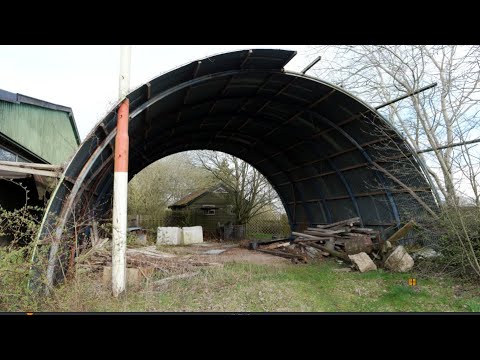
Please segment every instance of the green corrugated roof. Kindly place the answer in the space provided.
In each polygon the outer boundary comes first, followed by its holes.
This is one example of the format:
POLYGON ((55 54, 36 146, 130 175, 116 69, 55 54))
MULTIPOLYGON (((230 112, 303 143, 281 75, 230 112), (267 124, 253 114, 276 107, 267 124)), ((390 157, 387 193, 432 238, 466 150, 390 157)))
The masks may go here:
POLYGON ((71 109, 67 107, 46 102, 19 94, 15 94, 0 90, 0 132, 8 139, 16 143, 35 154, 46 161, 53 164, 60 164, 68 160, 74 153, 78 147, 80 141, 71 109))

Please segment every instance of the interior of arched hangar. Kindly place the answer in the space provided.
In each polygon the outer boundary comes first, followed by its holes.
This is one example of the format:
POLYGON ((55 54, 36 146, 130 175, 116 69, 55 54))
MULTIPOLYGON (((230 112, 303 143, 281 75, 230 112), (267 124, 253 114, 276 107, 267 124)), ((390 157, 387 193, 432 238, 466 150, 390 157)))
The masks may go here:
MULTIPOLYGON (((193 62, 166 73, 141 86, 127 95, 130 103, 129 132, 129 179, 153 162, 174 153, 197 149, 219 150, 243 159, 259 170, 272 184, 284 205, 292 230, 297 231, 311 225, 330 223, 359 215, 363 226, 379 229, 395 227, 421 213, 433 212, 438 206, 431 182, 419 158, 398 132, 373 108, 341 88, 307 75, 288 71, 283 68, 296 54, 291 50, 255 49, 226 53, 193 62)), ((118 104, 92 130, 66 168, 48 206, 40 237, 52 233, 46 228, 53 223, 48 219, 55 219, 56 235, 59 240, 74 215, 78 218, 89 216, 107 220, 111 216, 113 183, 113 160, 118 104)))

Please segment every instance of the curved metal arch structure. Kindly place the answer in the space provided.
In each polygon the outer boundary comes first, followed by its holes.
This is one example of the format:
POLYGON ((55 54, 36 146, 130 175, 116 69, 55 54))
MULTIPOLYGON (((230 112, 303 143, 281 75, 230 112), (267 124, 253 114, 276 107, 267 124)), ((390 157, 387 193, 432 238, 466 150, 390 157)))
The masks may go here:
MULTIPOLYGON (((202 149, 219 150, 241 158, 257 168, 271 183, 281 198, 293 230, 300 230, 310 225, 329 223, 359 215, 364 226, 379 228, 398 225, 416 213, 435 210, 437 205, 431 182, 419 159, 399 134, 376 110, 340 88, 315 78, 284 70, 284 66, 296 55, 294 51, 257 49, 226 53, 190 63, 159 76, 128 94, 130 105, 129 134, 130 138, 129 179, 153 162, 168 155, 187 150, 202 149)), ((112 204, 113 154, 118 104, 101 120, 84 141, 67 167, 49 203, 39 238, 47 237, 48 219, 57 218, 55 234, 58 244, 73 213, 79 218, 87 214, 99 217, 107 217, 112 204)))

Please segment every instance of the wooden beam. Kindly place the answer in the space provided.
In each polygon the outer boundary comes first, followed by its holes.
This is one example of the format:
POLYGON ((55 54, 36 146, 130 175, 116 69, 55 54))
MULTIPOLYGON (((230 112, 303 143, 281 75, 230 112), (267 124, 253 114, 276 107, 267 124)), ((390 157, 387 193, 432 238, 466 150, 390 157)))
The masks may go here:
POLYGON ((60 177, 60 173, 52 171, 42 170, 30 168, 19 167, 8 165, 0 165, 0 171, 6 171, 10 172, 28 174, 45 176, 58 178, 60 177))
POLYGON ((260 249, 256 249, 256 251, 262 252, 268 254, 286 258, 291 259, 293 258, 298 259, 305 261, 305 256, 287 253, 282 252, 280 251, 266 250, 260 249))
POLYGON ((338 226, 344 226, 342 225, 349 226, 357 225, 360 223, 360 219, 359 217, 355 217, 355 218, 346 219, 344 220, 329 224, 325 225, 317 225, 317 227, 322 229, 326 229, 338 226))
POLYGON ((292 232, 292 235, 294 235, 305 239, 299 240, 294 240, 297 241, 328 241, 332 240, 332 242, 335 238, 333 236, 327 237, 323 237, 310 235, 302 233, 296 232, 292 232))
POLYGON ((4 161, 0 161, 0 165, 11 166, 13 166, 23 168, 31 168, 48 170, 53 171, 58 171, 62 172, 63 170, 62 166, 47 164, 34 163, 18 162, 4 161))
POLYGON ((410 220, 410 221, 392 235, 385 241, 389 241, 391 243, 395 242, 399 240, 405 236, 414 226, 415 225, 415 221, 414 220, 410 220))
MULTIPOLYGON (((308 243, 308 246, 327 252, 334 256, 339 258, 350 263, 351 262, 347 255, 334 250, 332 250, 327 247, 314 243, 308 243)), ((301 240, 297 240, 294 242, 301 244, 301 240)))

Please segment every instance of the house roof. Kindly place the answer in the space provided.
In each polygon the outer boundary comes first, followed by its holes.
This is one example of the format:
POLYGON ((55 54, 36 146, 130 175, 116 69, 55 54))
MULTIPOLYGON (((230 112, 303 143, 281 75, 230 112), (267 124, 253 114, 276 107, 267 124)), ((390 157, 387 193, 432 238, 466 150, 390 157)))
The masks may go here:
POLYGON ((190 205, 193 201, 197 199, 201 196, 210 191, 213 191, 223 185, 221 184, 217 184, 214 186, 195 191, 185 196, 173 204, 169 206, 168 207, 168 208, 179 207, 184 207, 190 205))
POLYGON ((72 109, 68 107, 55 104, 17 93, 13 93, 0 89, 0 143, 10 151, 14 152, 21 156, 24 160, 33 162, 59 165, 67 162, 76 151, 81 144, 72 109))
POLYGON ((66 112, 68 115, 72 128, 77 145, 80 145, 81 141, 73 114, 73 110, 69 107, 52 103, 42 100, 21 94, 17 93, 13 93, 2 89, 0 89, 0 100, 11 103, 16 104, 27 104, 37 106, 43 108, 57 111, 66 112))

